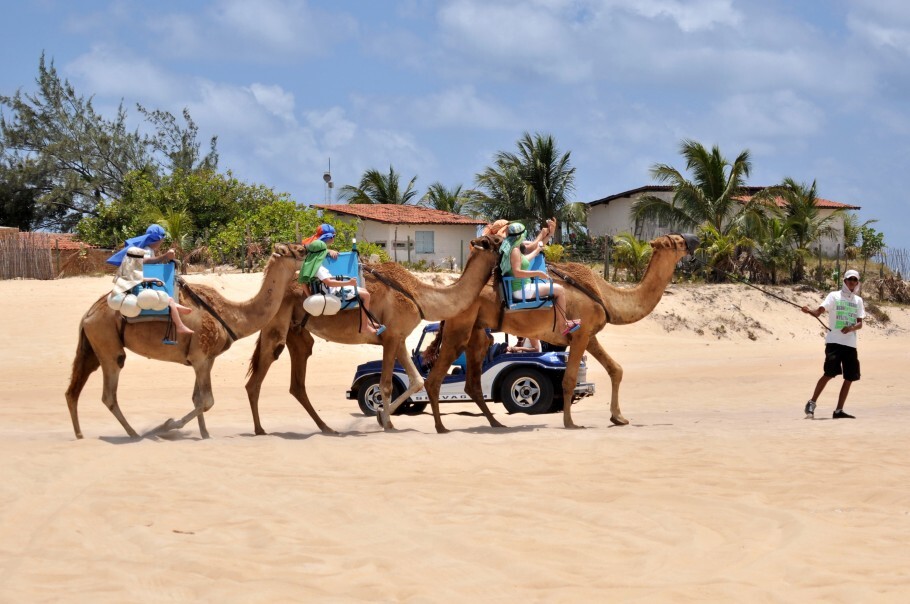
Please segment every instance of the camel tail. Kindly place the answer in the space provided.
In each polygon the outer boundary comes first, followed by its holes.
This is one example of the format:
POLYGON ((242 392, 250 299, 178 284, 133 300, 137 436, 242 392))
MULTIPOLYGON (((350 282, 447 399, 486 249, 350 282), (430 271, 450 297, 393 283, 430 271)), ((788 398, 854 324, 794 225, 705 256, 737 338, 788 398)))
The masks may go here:
POLYGON ((257 339, 256 343, 245 378, 249 379, 253 374, 253 373, 258 371, 260 363, 259 359, 262 343, 261 331, 257 339))
POLYGON ((100 362, 85 333, 84 327, 80 325, 76 355, 73 364, 70 383, 65 395, 77 439, 82 437, 77 415, 78 399, 90 374, 100 367, 100 362))

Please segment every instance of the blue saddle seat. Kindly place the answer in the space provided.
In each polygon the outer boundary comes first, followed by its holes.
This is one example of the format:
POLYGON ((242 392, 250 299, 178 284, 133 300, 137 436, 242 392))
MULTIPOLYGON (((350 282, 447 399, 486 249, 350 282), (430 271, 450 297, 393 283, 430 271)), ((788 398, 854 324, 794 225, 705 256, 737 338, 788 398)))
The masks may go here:
MULTIPOLYGON (((346 280, 352 278, 357 278, 357 287, 363 287, 363 280, 360 269, 358 253, 351 251, 349 252, 339 252, 337 258, 332 258, 327 254, 322 264, 330 273, 334 279, 341 280, 346 280)), ((356 296, 350 299, 344 299, 348 296, 342 296, 341 301, 341 310, 345 310, 359 308, 358 298, 356 296)), ((315 279, 311 289, 314 293, 320 291, 324 290, 323 284, 315 279)))
MULTIPOLYGON (((176 272, 175 271, 175 263, 171 262, 166 263, 152 264, 143 264, 143 276, 147 278, 154 278, 160 280, 165 285, 161 286, 151 283, 146 283, 138 285, 131 290, 131 293, 137 294, 147 287, 159 291, 164 291, 170 296, 176 300, 175 289, 176 272)), ((139 317, 161 317, 165 318, 169 315, 170 309, 166 308, 160 311, 152 310, 141 310, 139 317)))
MULTIPOLYGON (((516 310, 550 308, 554 305, 551 295, 541 296, 539 289, 542 284, 549 284, 552 292, 553 284, 552 279, 545 280, 537 278, 532 278, 531 283, 534 287, 533 296, 526 295, 524 289, 512 293, 512 284, 516 277, 503 277, 501 294, 507 311, 516 310), (521 297, 516 300, 516 295, 521 297)), ((542 254, 537 254, 530 262, 528 270, 546 272, 546 262, 542 254)))

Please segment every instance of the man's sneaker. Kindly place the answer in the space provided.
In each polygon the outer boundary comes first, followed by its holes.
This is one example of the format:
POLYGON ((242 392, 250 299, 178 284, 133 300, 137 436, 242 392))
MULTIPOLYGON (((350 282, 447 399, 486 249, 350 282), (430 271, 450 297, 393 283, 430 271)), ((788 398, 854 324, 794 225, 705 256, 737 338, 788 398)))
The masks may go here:
POLYGON ((855 419, 855 417, 845 412, 841 409, 842 410, 835 410, 833 413, 833 419, 855 419))
POLYGON ((809 400, 806 404, 804 410, 807 419, 814 419, 814 413, 816 406, 815 401, 809 400))

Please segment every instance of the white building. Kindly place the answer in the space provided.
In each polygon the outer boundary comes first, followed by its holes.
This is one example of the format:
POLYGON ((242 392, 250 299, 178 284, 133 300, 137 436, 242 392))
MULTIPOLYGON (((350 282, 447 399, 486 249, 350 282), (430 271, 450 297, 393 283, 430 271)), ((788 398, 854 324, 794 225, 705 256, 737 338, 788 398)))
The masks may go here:
POLYGON ((358 240, 373 243, 385 249, 393 261, 418 263, 422 260, 429 264, 448 266, 452 257, 460 268, 468 257, 470 241, 477 237, 478 225, 486 225, 485 221, 421 206, 388 204, 352 204, 348 205, 314 205, 317 209, 334 214, 344 222, 358 222, 357 235, 358 240))
MULTIPOLYGON (((588 203, 588 230, 593 235, 602 236, 606 235, 613 236, 625 232, 630 232, 640 239, 650 239, 674 230, 672 225, 633 219, 631 212, 631 205, 642 196, 650 195, 671 202, 673 197, 674 187, 665 185, 650 185, 622 192, 593 201, 588 203)), ((822 252, 831 257, 837 253, 838 245, 843 249, 843 218, 835 217, 830 225, 837 231, 835 237, 821 240, 822 252)), ((856 211, 861 207, 823 199, 817 197, 816 203, 822 218, 829 216, 837 210, 856 211)), ((765 187, 745 187, 746 196, 742 200, 746 201, 765 187)), ((778 198, 777 204, 783 207, 783 201, 778 198)))

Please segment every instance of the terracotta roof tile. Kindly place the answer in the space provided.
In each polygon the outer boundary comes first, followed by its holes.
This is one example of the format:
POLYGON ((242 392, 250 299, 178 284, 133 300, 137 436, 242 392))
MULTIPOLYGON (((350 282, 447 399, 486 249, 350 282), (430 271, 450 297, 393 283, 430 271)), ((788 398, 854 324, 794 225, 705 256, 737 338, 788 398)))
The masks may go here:
MULTIPOLYGON (((673 186, 667 185, 648 185, 622 192, 589 202, 588 205, 592 207, 598 205, 607 204, 615 199, 626 198, 642 193, 671 192, 674 190, 673 186)), ((823 209, 835 209, 858 210, 862 207, 820 198, 816 198, 816 206, 823 209)), ((747 202, 754 195, 767 187, 761 186, 747 186, 743 189, 749 194, 741 198, 747 202)), ((785 203, 779 197, 776 201, 777 205, 782 207, 785 203)))
POLYGON ((395 224, 441 224, 474 225, 486 224, 486 221, 425 207, 412 205, 382 204, 341 204, 337 205, 313 205, 317 209, 379 222, 395 224))

